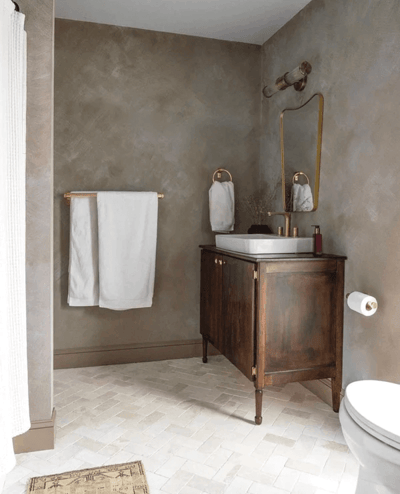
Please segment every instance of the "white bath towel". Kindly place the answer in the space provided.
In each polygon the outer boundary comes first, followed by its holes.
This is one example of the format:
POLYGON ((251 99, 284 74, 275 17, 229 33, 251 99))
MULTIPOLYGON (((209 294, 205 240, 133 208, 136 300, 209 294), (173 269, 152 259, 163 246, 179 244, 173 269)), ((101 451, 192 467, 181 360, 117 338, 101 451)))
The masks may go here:
POLYGON ((234 230, 235 218, 235 208, 234 187, 233 182, 229 181, 225 182, 221 182, 215 181, 212 185, 209 191, 209 198, 210 220, 212 231, 224 233, 234 230))
POLYGON ((97 204, 96 197, 71 197, 70 220, 70 237, 69 270, 68 304, 71 306, 94 306, 99 305, 99 272, 97 204))
POLYGON ((158 200, 156 192, 98 192, 97 197, 99 236, 99 277, 100 283, 99 306, 116 310, 123 310, 136 308, 151 307, 152 303, 154 287, 156 254, 157 230, 158 200))
POLYGON ((313 207, 313 198, 311 189, 308 184, 300 185, 302 184, 293 184, 292 189, 292 199, 293 211, 312 211, 313 207))
POLYGON ((0 0, 0 198, 0 394, 0 479, 15 466, 13 446, 13 437, 27 431, 30 427, 28 389, 26 316, 26 264, 25 260, 26 226, 25 212, 26 204, 25 190, 26 146, 26 34, 24 30, 25 15, 15 12, 13 3, 9 0, 0 0))

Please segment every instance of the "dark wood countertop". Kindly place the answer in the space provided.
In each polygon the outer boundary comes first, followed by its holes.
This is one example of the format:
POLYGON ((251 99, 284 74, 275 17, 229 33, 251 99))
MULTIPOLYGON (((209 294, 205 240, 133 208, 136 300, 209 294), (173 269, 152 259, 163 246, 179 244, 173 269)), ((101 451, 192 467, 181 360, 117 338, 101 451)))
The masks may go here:
POLYGON ((317 256, 312 253, 286 254, 259 254, 255 255, 236 252, 218 248, 214 245, 200 245, 199 247, 208 251, 209 251, 256 263, 264 262, 283 261, 281 260, 290 261, 317 261, 329 259, 348 259, 344 256, 331 254, 324 254, 317 256))

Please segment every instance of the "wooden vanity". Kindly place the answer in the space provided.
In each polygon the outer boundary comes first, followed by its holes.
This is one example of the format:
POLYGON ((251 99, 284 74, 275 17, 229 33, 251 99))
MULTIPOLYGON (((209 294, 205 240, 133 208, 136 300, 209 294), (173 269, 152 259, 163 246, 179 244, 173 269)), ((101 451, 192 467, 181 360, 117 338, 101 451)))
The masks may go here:
POLYGON ((262 396, 264 386, 279 385, 290 382, 332 378, 333 411, 339 411, 342 376, 343 310, 344 302, 344 264, 346 257, 326 254, 317 257, 312 254, 280 254, 257 256, 231 252, 219 249, 214 246, 201 246, 201 297, 200 330, 203 337, 203 362, 207 363, 207 347, 208 341, 227 358, 249 379, 254 381, 256 408, 255 423, 262 424, 262 396))

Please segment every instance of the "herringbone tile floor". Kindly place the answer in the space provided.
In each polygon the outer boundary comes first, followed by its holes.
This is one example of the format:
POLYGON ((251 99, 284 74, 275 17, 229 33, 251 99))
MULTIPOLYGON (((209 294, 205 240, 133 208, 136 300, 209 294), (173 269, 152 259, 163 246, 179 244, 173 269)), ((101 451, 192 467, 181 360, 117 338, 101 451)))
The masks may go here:
POLYGON ((337 414, 298 383, 265 389, 263 404, 263 425, 254 426, 254 386, 225 357, 217 356, 204 365, 199 358, 55 371, 55 405, 57 412, 57 434, 55 450, 18 455, 16 467, 6 478, 5 494, 23 494, 29 477, 138 460, 143 460, 152 494, 246 494, 354 494, 358 467, 343 439, 337 414))

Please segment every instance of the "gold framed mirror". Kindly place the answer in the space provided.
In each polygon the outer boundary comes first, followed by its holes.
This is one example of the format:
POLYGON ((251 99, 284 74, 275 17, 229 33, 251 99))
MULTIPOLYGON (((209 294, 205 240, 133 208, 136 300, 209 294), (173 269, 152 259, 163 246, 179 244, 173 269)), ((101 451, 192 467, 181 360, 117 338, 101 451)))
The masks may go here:
POLYGON ((322 138, 324 99, 322 93, 316 93, 303 104, 295 108, 285 108, 280 115, 281 166, 282 172, 282 190, 283 210, 289 212, 313 212, 318 208, 319 194, 322 138), (299 201, 299 195, 304 194, 306 198, 299 201))

